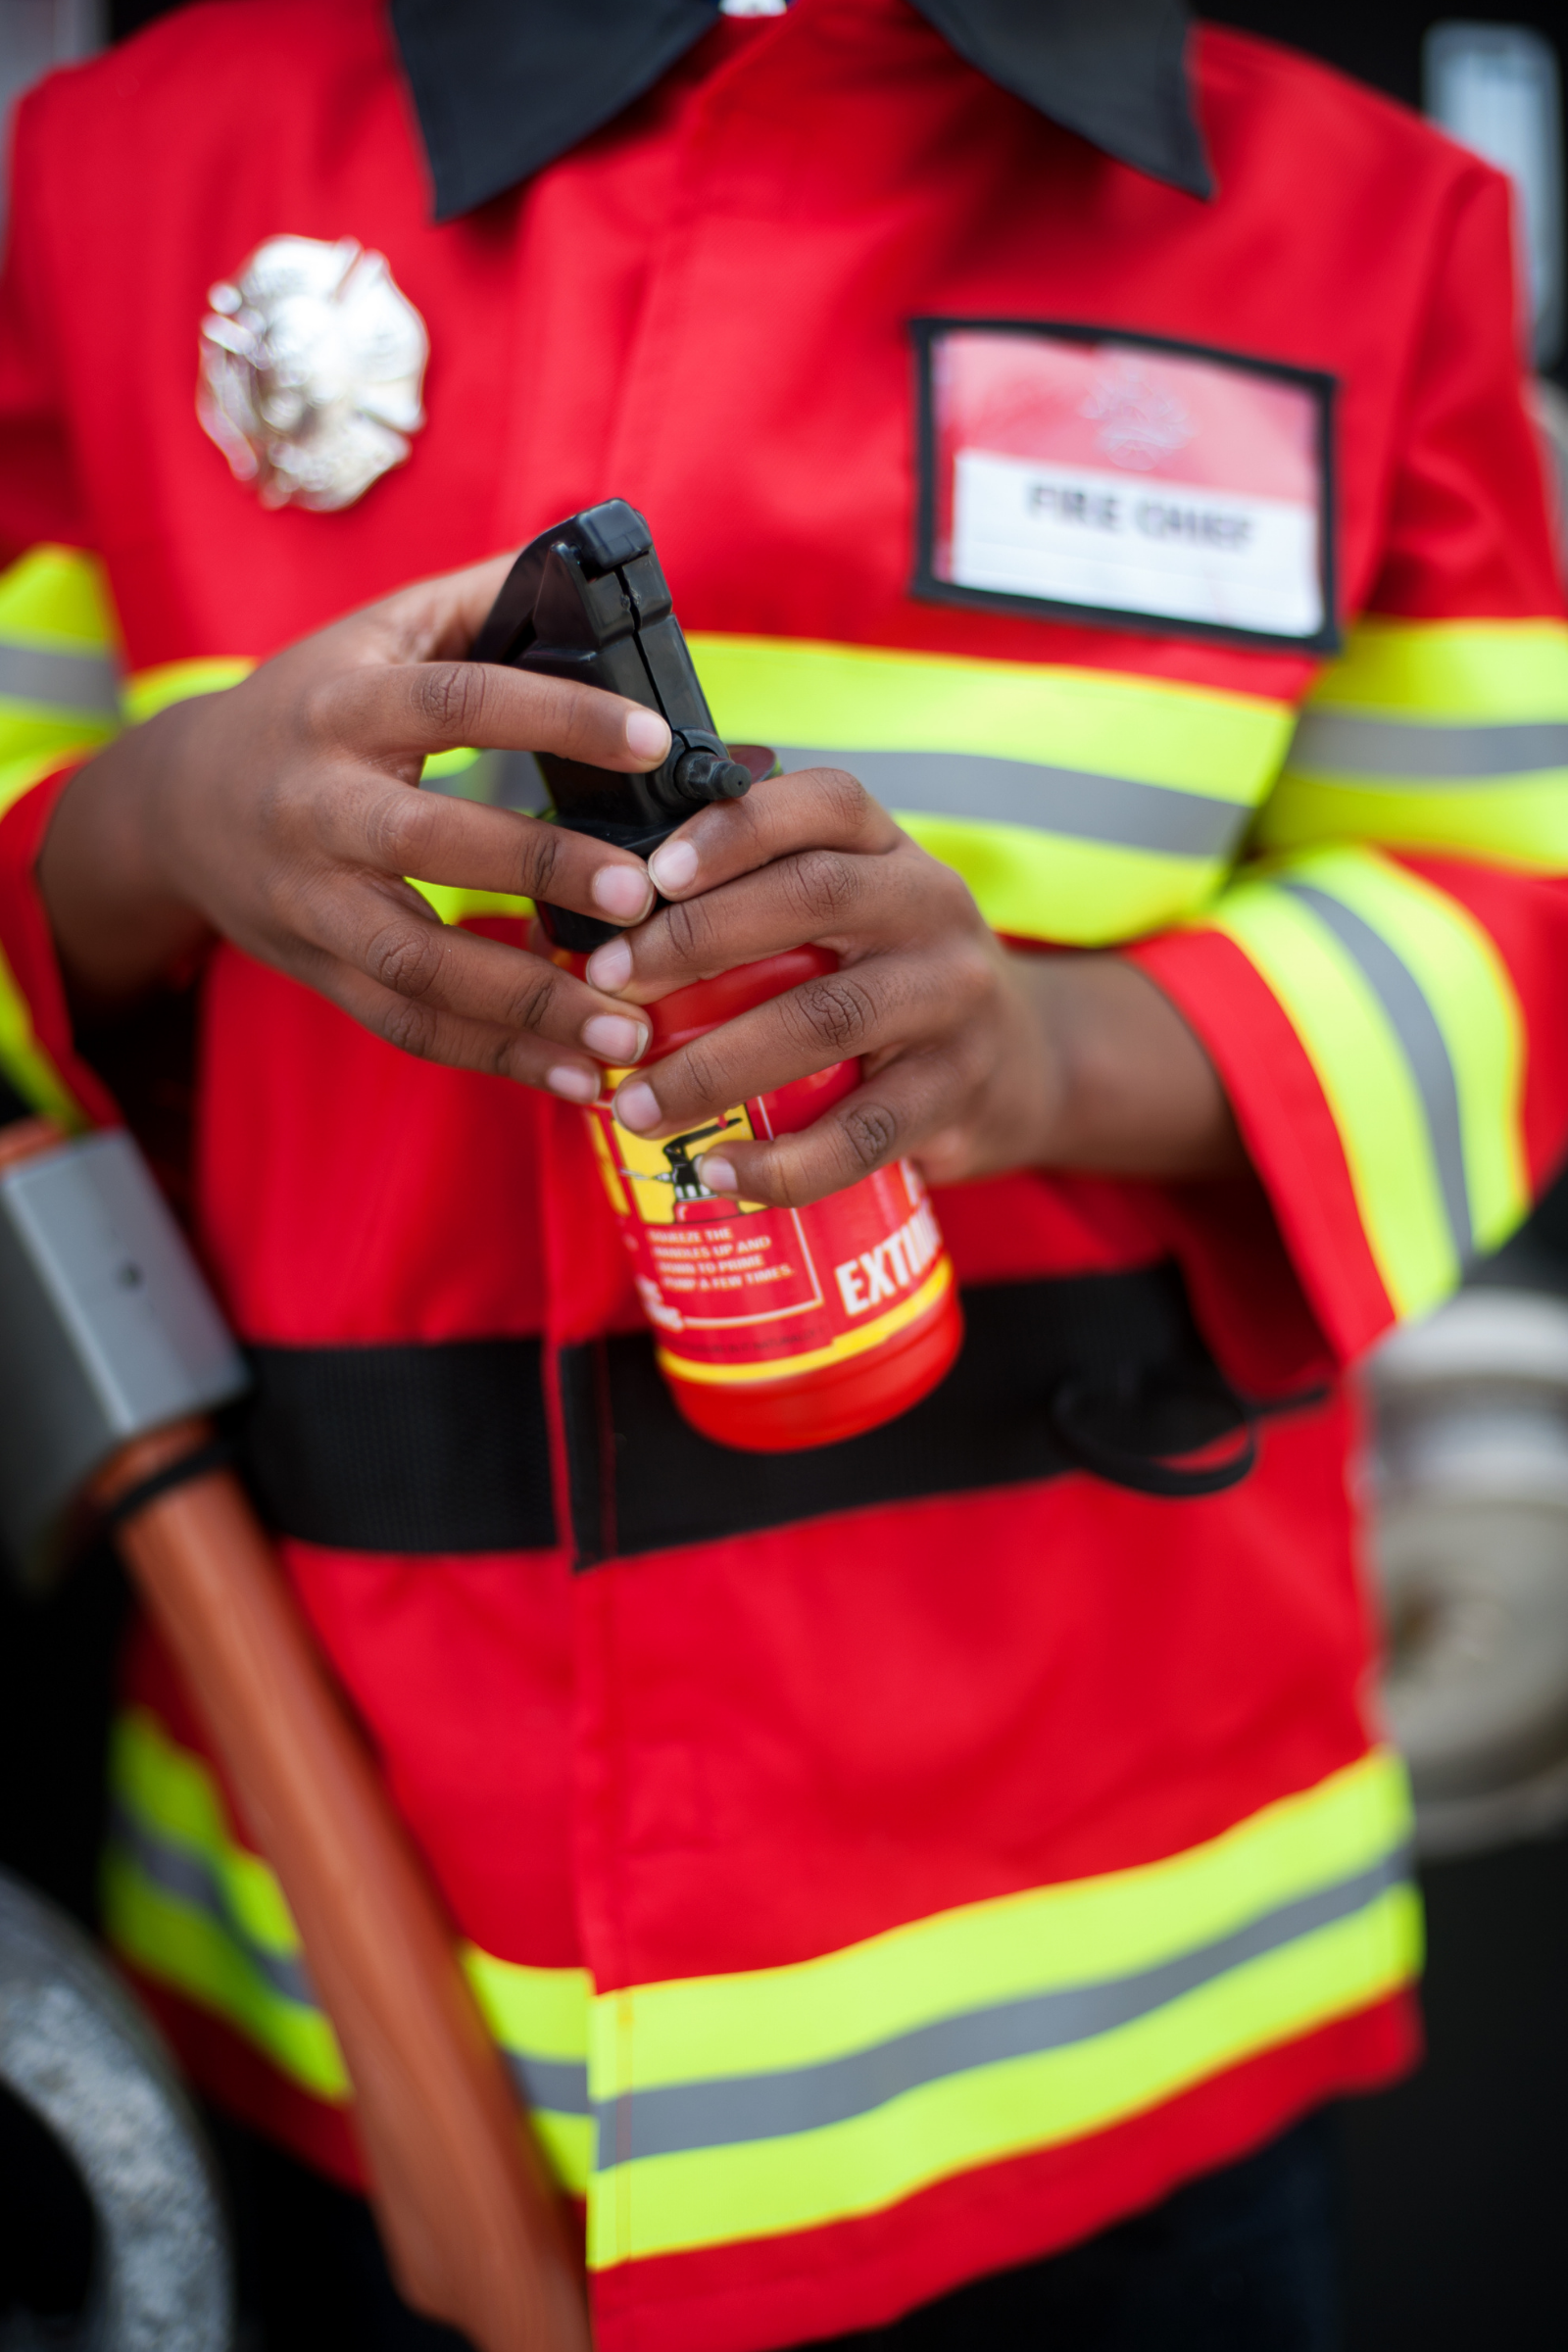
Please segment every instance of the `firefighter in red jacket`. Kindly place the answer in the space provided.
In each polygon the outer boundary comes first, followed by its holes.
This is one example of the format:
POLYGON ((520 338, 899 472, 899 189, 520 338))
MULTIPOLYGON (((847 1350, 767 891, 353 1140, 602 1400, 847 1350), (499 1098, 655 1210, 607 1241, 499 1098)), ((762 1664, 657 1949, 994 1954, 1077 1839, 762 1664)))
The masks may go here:
MULTIPOLYGON (((606 2352, 748 2352, 909 2320, 893 2340, 1327 2346, 1307 2116, 1408 2063, 1417 1938, 1401 1781, 1377 1720, 1338 1372, 1393 1320, 1428 1309, 1521 1219, 1564 1147, 1568 643, 1515 353, 1506 191, 1499 177, 1365 90, 1157 0, 1023 12, 995 0, 795 0, 787 11, 552 0, 237 0, 184 10, 23 107, 0 333, 3 1056, 15 1092, 76 1122, 119 1115, 92 1058, 105 1017, 160 989, 198 996, 194 1217, 258 1378, 246 1457, 300 1595, 458 1923, 477 1992, 564 2187, 584 2201, 596 2328, 606 2352), (803 1136, 708 1153, 709 1187, 800 1201, 907 1152, 935 1185, 970 1333, 958 1371, 905 1424, 807 1455, 743 1459, 688 1432, 665 1396, 576 1108, 646 1042, 639 1007, 697 975, 812 941, 842 969, 620 1082, 624 1121, 657 1141, 853 1053, 861 1089, 803 1136), (647 867, 530 815, 527 752, 651 766, 661 725, 610 697, 460 661, 517 543, 609 495, 647 513, 721 730, 780 747, 788 774, 688 823, 647 867), (629 926, 578 982, 528 952, 532 893, 629 926)), ((220 2106, 340 2181, 358 2178, 342 2067, 281 1904, 165 1660, 138 1643, 116 1738, 108 1929, 196 2080, 220 2106)))

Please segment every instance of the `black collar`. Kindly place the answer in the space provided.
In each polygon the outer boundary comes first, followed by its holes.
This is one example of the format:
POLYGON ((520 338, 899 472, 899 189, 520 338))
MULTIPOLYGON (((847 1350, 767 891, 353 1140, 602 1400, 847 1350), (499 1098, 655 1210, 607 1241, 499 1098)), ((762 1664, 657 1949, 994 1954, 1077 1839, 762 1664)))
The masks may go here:
MULTIPOLYGON (((390 0, 393 23, 420 122, 434 184, 438 221, 458 217, 546 166, 638 98, 713 24, 719 0, 390 0)), ((1188 0, 912 0, 912 4, 981 74, 1125 164, 1197 195, 1211 194, 1212 184, 1187 73, 1188 0)))

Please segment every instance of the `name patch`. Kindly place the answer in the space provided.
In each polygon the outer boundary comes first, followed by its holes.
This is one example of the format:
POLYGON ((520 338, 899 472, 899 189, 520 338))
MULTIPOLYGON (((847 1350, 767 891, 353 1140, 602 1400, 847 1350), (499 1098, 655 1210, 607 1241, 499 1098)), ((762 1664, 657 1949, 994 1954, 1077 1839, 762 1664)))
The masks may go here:
POLYGON ((914 326, 920 357, 920 493, 915 592, 943 600, 1252 644, 1334 651, 1330 377, 1253 360, 1099 329, 1010 321, 920 320, 914 326))

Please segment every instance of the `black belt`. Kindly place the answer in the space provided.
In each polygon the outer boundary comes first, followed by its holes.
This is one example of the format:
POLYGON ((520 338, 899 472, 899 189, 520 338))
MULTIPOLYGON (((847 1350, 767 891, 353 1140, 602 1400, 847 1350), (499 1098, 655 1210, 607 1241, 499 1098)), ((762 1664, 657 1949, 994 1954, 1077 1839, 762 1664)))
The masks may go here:
MULTIPOLYGON (((1177 1268, 1167 1263, 1145 1269, 970 1288, 964 1294, 966 1344, 952 1372, 932 1395, 893 1423, 839 1445, 780 1455, 739 1453, 701 1437, 682 1420, 657 1368, 651 1334, 620 1335, 561 1350, 558 1388, 568 1468, 572 1548, 578 1565, 744 1534, 871 1505, 1045 1480, 1081 1468, 1139 1492, 1175 1497, 1214 1493, 1244 1477, 1254 1459, 1257 1410, 1224 1382, 1196 1327, 1177 1268)), ((240 1423, 241 1454, 264 1512, 282 1533, 334 1547, 417 1553, 530 1550, 562 1542, 551 1482, 544 1349, 536 1339, 335 1348, 254 1348, 255 1393, 240 1423)), ((1285 1400, 1294 1407, 1320 1400, 1315 1390, 1285 1400)))

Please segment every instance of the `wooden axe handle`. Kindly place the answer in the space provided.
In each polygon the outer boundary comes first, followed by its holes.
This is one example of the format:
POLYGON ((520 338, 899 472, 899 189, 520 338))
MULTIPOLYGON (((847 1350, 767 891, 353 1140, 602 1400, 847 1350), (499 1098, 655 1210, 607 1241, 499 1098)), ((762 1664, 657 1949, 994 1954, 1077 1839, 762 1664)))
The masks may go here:
MULTIPOLYGON (((397 2282, 411 2304, 465 2332, 481 2352, 591 2352, 582 2272, 558 2199, 462 1969, 440 1903, 397 1820, 241 1486, 229 1471, 213 1468, 134 1501, 136 1491, 212 1444, 211 1426, 195 1419, 129 1442, 93 1483, 96 1499, 108 1508, 130 1501, 115 1536, 141 1599, 175 1659, 239 1797, 247 1829, 276 1875, 301 1936, 307 1967, 345 2056, 374 2208, 397 2282)), ((0 1135, 0 1169, 59 1147, 67 1140, 51 1120, 17 1121, 0 1135)))
MULTIPOLYGON (((587 2352, 591 2342, 579 2263, 568 2247, 564 2216, 462 1971, 448 1927, 334 1690, 242 1488, 231 1473, 217 1468, 159 1493, 121 1521, 116 1539, 144 1605, 176 1660, 240 1798, 247 1828, 275 1873, 296 1923, 313 1982, 344 2053, 376 2215, 401 2292, 418 2309, 463 2330, 482 2352, 587 2352)), ((95 1486, 108 1505, 211 1442, 208 1425, 194 1421, 127 1445, 95 1486)))

